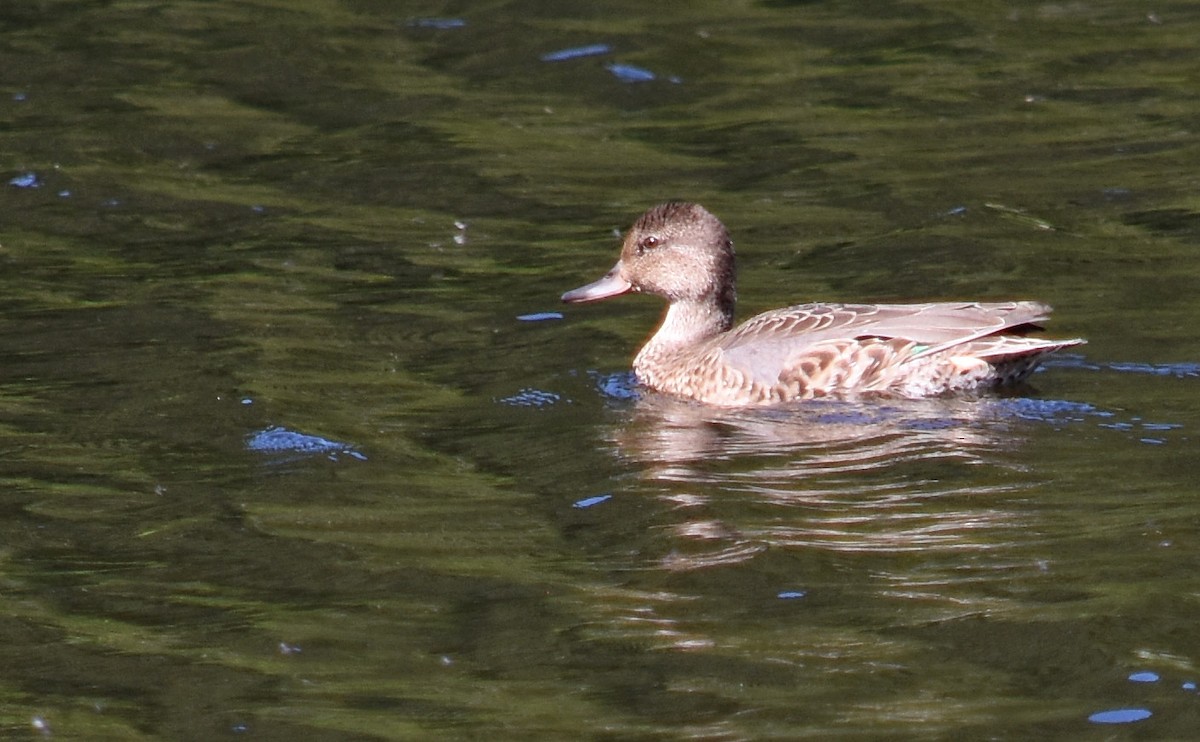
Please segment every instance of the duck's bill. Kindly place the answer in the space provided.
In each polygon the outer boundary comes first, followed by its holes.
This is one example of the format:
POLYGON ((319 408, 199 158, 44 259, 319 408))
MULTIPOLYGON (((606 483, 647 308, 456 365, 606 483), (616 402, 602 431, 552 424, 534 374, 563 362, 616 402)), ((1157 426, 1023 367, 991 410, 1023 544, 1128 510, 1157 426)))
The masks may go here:
POLYGON ((565 293, 561 298, 564 303, 580 303, 596 301, 626 293, 632 290, 631 283, 620 276, 620 263, 597 281, 565 293))

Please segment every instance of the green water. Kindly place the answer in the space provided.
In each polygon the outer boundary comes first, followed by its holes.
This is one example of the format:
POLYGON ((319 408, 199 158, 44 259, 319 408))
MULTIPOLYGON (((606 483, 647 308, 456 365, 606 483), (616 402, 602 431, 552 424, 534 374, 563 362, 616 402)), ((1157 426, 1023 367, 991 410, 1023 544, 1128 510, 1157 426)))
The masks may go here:
POLYGON ((1197 62, 1200 10, 1192 3, 947 4, 934 2, 614 4, 578 7, 552 3, 422 4, 359 0, 138 2, 8 2, 0 8, 0 737, 20 739, 996 739, 1191 738, 1200 724, 1197 570, 1200 566, 1200 352, 1197 62), (620 230, 651 204, 678 196, 702 202, 730 225, 741 259, 742 315, 793 302, 1034 298, 1056 306, 1052 334, 1090 340, 1012 395, 915 403, 821 404, 776 412, 716 412, 657 398, 631 399, 625 371, 662 307, 643 296, 564 311, 556 297, 611 267, 620 230), (1151 716, 1112 727, 1088 720, 1096 713, 1134 708, 1151 716), (543 53, 597 44, 607 53, 542 62, 543 53), (263 451, 256 436, 280 428, 294 446, 263 451), (607 65, 652 72, 656 79, 625 83, 607 65), (563 319, 517 319, 562 310, 563 319))

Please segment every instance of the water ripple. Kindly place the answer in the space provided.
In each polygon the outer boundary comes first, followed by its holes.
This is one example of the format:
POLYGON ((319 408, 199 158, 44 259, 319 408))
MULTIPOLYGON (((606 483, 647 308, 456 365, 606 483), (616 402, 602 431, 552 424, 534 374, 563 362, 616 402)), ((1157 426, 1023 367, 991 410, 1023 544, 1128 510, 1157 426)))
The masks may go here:
POLYGON ((1049 368, 1066 368, 1099 371, 1114 371, 1120 373, 1145 374, 1159 376, 1181 378, 1200 378, 1200 363, 1187 361, 1163 363, 1152 363, 1129 361, 1094 362, 1079 354, 1063 353, 1046 360, 1043 365, 1049 368))
POLYGON ((554 405, 564 400, 562 396, 553 392, 532 388, 525 388, 512 395, 496 400, 500 403, 511 406, 543 408, 554 405))
POLYGON ((617 401, 637 400, 642 396, 636 378, 632 372, 622 372, 610 374, 600 374, 596 372, 588 372, 595 382, 597 388, 606 399, 617 401))

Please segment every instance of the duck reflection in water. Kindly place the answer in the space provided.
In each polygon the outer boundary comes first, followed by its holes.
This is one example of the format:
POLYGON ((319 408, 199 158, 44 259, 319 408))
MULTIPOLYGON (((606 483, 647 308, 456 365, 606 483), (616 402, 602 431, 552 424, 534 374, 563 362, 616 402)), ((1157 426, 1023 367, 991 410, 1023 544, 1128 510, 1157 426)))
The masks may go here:
POLYGON ((825 400, 784 408, 722 409, 702 406, 663 395, 647 394, 622 409, 621 420, 604 431, 615 455, 634 463, 640 482, 630 487, 668 503, 660 534, 667 537, 654 561, 657 568, 684 571, 745 562, 774 547, 844 553, 878 554, 920 552, 927 558, 939 551, 988 552, 1025 539, 1029 516, 1012 505, 1029 482, 1016 451, 1035 423, 1015 417, 1007 401, 980 397, 866 403, 843 400, 825 400))
POLYGON ((721 472, 731 468, 739 481, 756 478, 806 479, 829 473, 862 473, 918 461, 950 461, 977 464, 988 460, 1005 447, 1016 447, 1010 412, 996 400, 976 396, 926 400, 821 400, 788 407, 733 409, 707 407, 664 395, 646 394, 636 399, 623 423, 609 431, 617 455, 636 461, 648 477, 655 480, 723 483, 721 472))

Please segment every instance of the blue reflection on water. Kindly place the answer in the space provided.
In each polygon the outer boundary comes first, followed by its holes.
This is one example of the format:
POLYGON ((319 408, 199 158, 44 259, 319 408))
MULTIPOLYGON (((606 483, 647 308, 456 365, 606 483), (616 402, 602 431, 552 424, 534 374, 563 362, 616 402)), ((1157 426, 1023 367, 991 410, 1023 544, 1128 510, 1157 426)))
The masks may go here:
POLYGON ((1088 720, 1094 723, 1103 724, 1115 724, 1130 723, 1144 720, 1152 716, 1152 712, 1146 709, 1134 708, 1128 708, 1126 709, 1116 709, 1103 711, 1095 713, 1089 716, 1088 720))
POLYGON ((1160 364, 1155 364, 1128 362, 1115 362, 1107 364, 1108 368, 1117 372, 1149 374, 1160 376, 1173 376, 1178 378, 1193 377, 1200 377, 1200 364, 1188 362, 1184 362, 1160 364))
POLYGON ((367 460, 366 456, 348 444, 290 430, 281 426, 272 426, 249 436, 246 441, 246 448, 251 451, 282 457, 284 461, 292 461, 300 458, 324 454, 331 460, 336 461, 341 454, 360 460, 367 460))
POLYGON ((517 316, 516 319, 525 322, 537 322, 553 320, 560 320, 564 317, 562 313, 558 312, 540 312, 527 314, 517 316))
POLYGON ((572 507, 578 509, 586 509, 602 503, 612 498, 612 494, 604 494, 595 496, 582 499, 573 503, 572 507))
POLYGON ((1097 427, 1129 433, 1140 443, 1148 445, 1163 445, 1169 442, 1168 438, 1160 435, 1148 436, 1147 432, 1164 433, 1183 429, 1183 425, 1175 423, 1147 421, 1138 416, 1133 416, 1126 419, 1116 419, 1116 413, 1100 409, 1090 404, 1078 402, 1024 398, 997 400, 996 409, 1021 419, 1058 425, 1078 423, 1099 419, 1104 420, 1095 422, 1097 427))
POLYGON ((555 62, 573 59, 606 54, 611 51, 611 47, 607 44, 600 43, 564 49, 551 52, 541 55, 540 60, 546 62, 555 62))
POLYGON ((656 77, 655 73, 642 68, 626 64, 614 63, 606 65, 607 69, 622 82, 631 83, 653 81, 656 77))
POLYGON ((997 408, 1006 411, 1018 418, 1040 422, 1058 423, 1081 422, 1092 416, 1099 417, 1111 417, 1113 413, 1100 410, 1091 404, 1064 400, 1021 398, 997 400, 997 408))
POLYGON ((434 18, 418 18, 410 20, 408 25, 412 27, 444 30, 461 28, 466 26, 466 20, 458 18, 434 18))
POLYGON ((41 182, 36 173, 28 172, 16 176, 9 180, 9 184, 19 188, 37 188, 41 186, 41 182))
POLYGON ((1200 363, 1184 361, 1157 364, 1138 362, 1093 362, 1078 354, 1060 353, 1045 360, 1042 365, 1048 368, 1069 368, 1099 371, 1104 370, 1126 373, 1146 374, 1158 376, 1169 376, 1179 378, 1200 378, 1200 363))
POLYGON ((631 372, 621 372, 603 375, 596 372, 588 372, 595 380, 598 389, 607 399, 624 401, 640 399, 641 395, 638 389, 638 385, 635 375, 631 372))
POLYGON ((502 404, 521 407, 545 407, 553 405, 564 400, 560 395, 549 391, 532 388, 525 388, 512 395, 497 400, 502 404))

